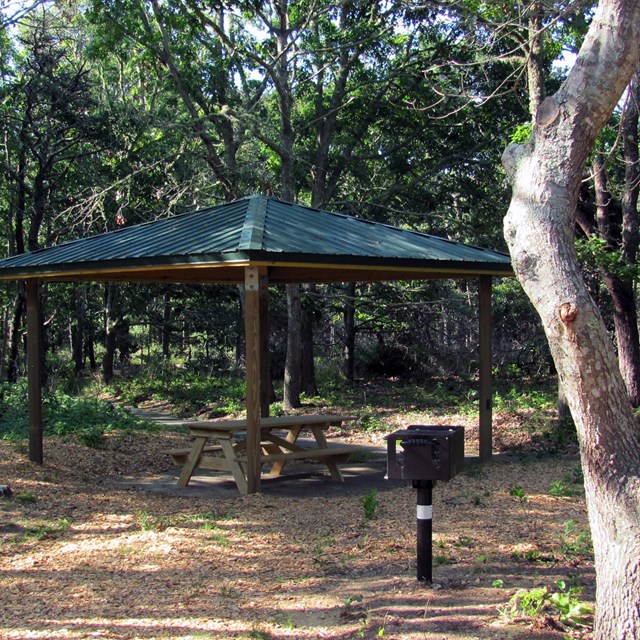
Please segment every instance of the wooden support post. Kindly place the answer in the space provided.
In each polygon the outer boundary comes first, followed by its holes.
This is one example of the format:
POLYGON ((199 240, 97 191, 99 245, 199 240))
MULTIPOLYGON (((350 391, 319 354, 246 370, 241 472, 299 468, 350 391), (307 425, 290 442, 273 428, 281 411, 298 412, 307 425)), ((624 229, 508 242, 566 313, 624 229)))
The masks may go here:
POLYGON ((41 339, 41 311, 40 306, 39 283, 38 279, 28 279, 26 283, 26 309, 27 331, 27 366, 28 390, 29 440, 29 460, 42 465, 43 459, 43 433, 41 380, 42 382, 41 339))
POLYGON ((269 336, 270 338, 269 321, 269 299, 268 278, 266 273, 259 272, 259 290, 260 298, 259 302, 260 308, 260 352, 261 378, 260 383, 261 413, 262 417, 269 417, 270 407, 271 380, 270 369, 269 336))
POLYGON ((489 461, 492 456, 492 316, 491 312, 492 296, 492 280, 491 276, 484 275, 479 278, 479 353, 480 359, 479 374, 479 458, 481 462, 489 461))
POLYGON ((258 267, 245 267, 245 317, 246 351, 246 388, 247 432, 247 494, 260 492, 260 478, 261 472, 260 455, 261 451, 260 446, 261 435, 260 430, 261 404, 261 364, 260 279, 258 267))

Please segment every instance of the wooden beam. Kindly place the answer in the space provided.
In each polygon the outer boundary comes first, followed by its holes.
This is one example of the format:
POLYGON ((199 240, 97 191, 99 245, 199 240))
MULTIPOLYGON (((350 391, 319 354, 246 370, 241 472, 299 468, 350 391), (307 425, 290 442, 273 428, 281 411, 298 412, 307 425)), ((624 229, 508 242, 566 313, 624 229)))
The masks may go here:
POLYGON ((43 433, 41 380, 42 382, 41 339, 41 314, 39 288, 39 280, 26 280, 27 356, 28 398, 29 433, 29 460, 39 464, 43 463, 43 433))
POLYGON ((261 348, 260 295, 260 275, 257 267, 246 267, 245 272, 245 321, 246 355, 246 402, 247 424, 247 494, 260 492, 260 479, 261 471, 260 456, 261 452, 260 443, 261 437, 260 428, 261 406, 261 348))
POLYGON ((491 311, 492 299, 492 280, 491 276, 484 275, 479 278, 479 354, 480 360, 479 373, 479 457, 481 462, 489 461, 492 456, 492 315, 491 311))

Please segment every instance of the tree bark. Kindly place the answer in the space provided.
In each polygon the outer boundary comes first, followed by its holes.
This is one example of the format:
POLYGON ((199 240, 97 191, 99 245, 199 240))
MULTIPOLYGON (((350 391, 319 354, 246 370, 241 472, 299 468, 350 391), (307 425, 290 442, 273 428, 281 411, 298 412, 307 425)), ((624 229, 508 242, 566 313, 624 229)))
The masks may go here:
POLYGON ((163 310, 163 315, 161 331, 162 354, 164 359, 168 360, 170 357, 171 333, 171 325, 173 312, 170 295, 166 292, 162 298, 163 310))
POLYGON ((356 340, 355 317, 355 303, 356 283, 348 283, 346 293, 346 297, 343 310, 344 326, 344 347, 343 372, 346 380, 350 382, 354 382, 355 372, 355 344, 356 340))
POLYGON ((109 384, 113 378, 116 347, 119 328, 121 320, 121 312, 118 300, 118 286, 110 282, 107 286, 106 312, 105 325, 105 352, 103 358, 103 377, 105 384, 109 384))
POLYGON ((640 481, 640 444, 634 415, 604 322, 586 287, 575 252, 574 243, 575 214, 584 164, 600 131, 606 123, 640 60, 640 4, 635 0, 604 0, 599 6, 572 71, 555 95, 545 99, 538 109, 532 139, 524 145, 510 145, 503 155, 503 163, 513 186, 512 199, 505 220, 505 234, 516 274, 540 315, 578 433, 597 574, 597 604, 594 640, 630 640, 640 637, 640 481))
POLYGON ((86 288, 82 285, 75 288, 75 322, 72 328, 72 347, 74 366, 74 376, 79 378, 84 370, 84 330, 86 306, 86 288))
MULTIPOLYGON (((618 364, 628 392, 629 398, 633 406, 637 407, 640 403, 640 337, 638 331, 638 317, 636 307, 636 299, 632 280, 615 270, 602 267, 601 271, 605 285, 612 299, 615 331, 618 355, 618 364)), ((626 264, 634 264, 637 251, 637 234, 630 231, 633 226, 637 227, 637 212, 633 213, 627 209, 623 214, 623 225, 628 231, 622 233, 622 238, 614 238, 612 206, 613 198, 608 188, 606 165, 602 154, 597 154, 593 164, 596 206, 597 234, 614 250, 620 245, 626 264)), ((629 173, 627 170, 627 199, 630 191, 635 190, 635 185, 629 184, 629 173)), ((582 228, 587 235, 591 235, 591 231, 583 223, 582 228)))
POLYGON ((286 357, 284 379, 283 405, 286 410, 300 407, 301 375, 301 318, 300 287, 296 285, 286 285, 287 297, 287 316, 288 324, 286 357))
POLYGON ((530 114, 535 118, 538 109, 545 97, 544 72, 543 29, 543 12, 542 2, 536 1, 529 6, 528 27, 528 36, 527 77, 528 85, 529 107, 530 114))
POLYGON ((26 296, 23 283, 18 282, 18 290, 15 301, 10 333, 9 359, 7 369, 7 381, 14 384, 18 380, 20 349, 21 345, 22 329, 26 305, 26 296))

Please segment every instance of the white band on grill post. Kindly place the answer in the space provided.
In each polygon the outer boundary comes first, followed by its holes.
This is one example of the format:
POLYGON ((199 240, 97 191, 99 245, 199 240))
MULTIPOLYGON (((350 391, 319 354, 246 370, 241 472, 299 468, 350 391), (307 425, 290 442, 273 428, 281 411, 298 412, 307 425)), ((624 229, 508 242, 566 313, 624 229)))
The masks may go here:
POLYGON ((417 504, 417 520, 432 520, 433 509, 432 505, 421 505, 417 504))

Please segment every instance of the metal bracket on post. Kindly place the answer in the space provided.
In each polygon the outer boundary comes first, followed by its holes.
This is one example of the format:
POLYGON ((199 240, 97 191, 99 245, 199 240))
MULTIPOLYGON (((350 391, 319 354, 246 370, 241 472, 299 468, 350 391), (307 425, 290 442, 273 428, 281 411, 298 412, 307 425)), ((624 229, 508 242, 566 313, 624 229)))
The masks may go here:
POLYGON ((245 270, 245 291, 259 291, 260 284, 259 271, 258 267, 246 267, 245 270))

